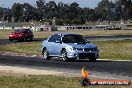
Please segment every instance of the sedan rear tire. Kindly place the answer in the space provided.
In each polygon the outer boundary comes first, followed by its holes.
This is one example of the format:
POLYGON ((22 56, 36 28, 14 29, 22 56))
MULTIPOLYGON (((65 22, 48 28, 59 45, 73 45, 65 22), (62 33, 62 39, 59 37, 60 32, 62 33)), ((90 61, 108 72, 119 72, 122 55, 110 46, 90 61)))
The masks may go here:
POLYGON ((11 41, 13 41, 13 39, 8 39, 11 41))
POLYGON ((33 41, 33 37, 30 37, 30 41, 33 41))

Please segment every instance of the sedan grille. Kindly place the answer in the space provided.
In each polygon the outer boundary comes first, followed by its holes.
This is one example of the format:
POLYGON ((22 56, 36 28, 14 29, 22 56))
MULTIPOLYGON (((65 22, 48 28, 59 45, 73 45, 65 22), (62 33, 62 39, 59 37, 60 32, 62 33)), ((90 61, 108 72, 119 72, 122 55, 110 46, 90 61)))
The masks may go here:
POLYGON ((76 50, 82 51, 86 51, 97 50, 97 48, 76 48, 76 50))
POLYGON ((85 48, 84 51, 90 51, 92 49, 89 48, 85 48))
POLYGON ((97 48, 84 48, 84 52, 85 51, 97 50, 97 48))
POLYGON ((93 53, 80 53, 79 56, 80 59, 86 59, 95 57, 95 54, 93 53))

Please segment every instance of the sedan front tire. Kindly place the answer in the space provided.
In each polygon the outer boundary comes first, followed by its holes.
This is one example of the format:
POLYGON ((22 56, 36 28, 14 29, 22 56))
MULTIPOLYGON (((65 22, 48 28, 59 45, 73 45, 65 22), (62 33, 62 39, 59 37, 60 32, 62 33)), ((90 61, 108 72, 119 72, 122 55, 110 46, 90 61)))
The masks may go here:
POLYGON ((46 60, 50 60, 49 54, 47 50, 48 49, 44 49, 42 53, 43 59, 46 60))

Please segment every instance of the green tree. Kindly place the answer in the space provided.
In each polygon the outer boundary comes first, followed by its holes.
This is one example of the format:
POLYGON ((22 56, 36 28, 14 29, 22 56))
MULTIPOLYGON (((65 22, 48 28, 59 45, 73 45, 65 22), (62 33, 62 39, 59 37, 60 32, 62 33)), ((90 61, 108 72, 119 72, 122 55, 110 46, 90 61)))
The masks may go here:
POLYGON ((98 16, 96 16, 96 13, 94 9, 87 8, 83 8, 85 21, 94 21, 98 19, 98 16))
POLYGON ((78 13, 79 5, 79 4, 75 2, 73 3, 71 3, 67 10, 67 18, 70 20, 72 20, 78 17, 79 11, 78 13))
POLYGON ((3 14, 4 16, 3 12, 3 8, 0 7, 0 21, 4 20, 3 19, 3 14))
POLYGON ((66 11, 68 7, 68 5, 63 3, 64 2, 59 2, 58 5, 58 17, 62 19, 65 19, 66 13, 67 15, 66 11))
POLYGON ((34 14, 34 7, 27 3, 24 3, 23 6, 23 21, 28 22, 32 20, 33 20, 34 14))
POLYGON ((14 4, 11 9, 12 10, 12 14, 15 19, 14 21, 17 22, 21 22, 22 21, 23 11, 23 5, 18 3, 14 3, 14 4))
POLYGON ((46 5, 45 0, 40 0, 36 1, 37 6, 36 10, 36 14, 37 18, 36 17, 37 21, 41 21, 45 19, 46 14, 46 10, 45 5, 45 3, 46 5))
POLYGON ((132 14, 132 1, 130 0, 118 0, 116 3, 116 5, 120 7, 121 11, 120 10, 121 15, 121 18, 124 20, 132 19, 131 12, 132 14))
POLYGON ((57 19, 58 15, 59 17, 58 8, 55 2, 53 1, 48 1, 50 2, 46 3, 46 9, 47 17, 46 15, 47 19, 51 19, 52 20, 55 16, 57 19))

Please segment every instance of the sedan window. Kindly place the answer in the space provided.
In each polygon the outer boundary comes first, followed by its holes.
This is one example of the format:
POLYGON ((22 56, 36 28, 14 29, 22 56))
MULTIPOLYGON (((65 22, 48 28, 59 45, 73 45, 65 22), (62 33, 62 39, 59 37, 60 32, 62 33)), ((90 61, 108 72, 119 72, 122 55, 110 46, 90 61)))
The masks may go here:
POLYGON ((61 36, 57 34, 53 35, 52 35, 50 39, 49 38, 48 42, 55 42, 58 41, 56 40, 61 41, 61 36))

